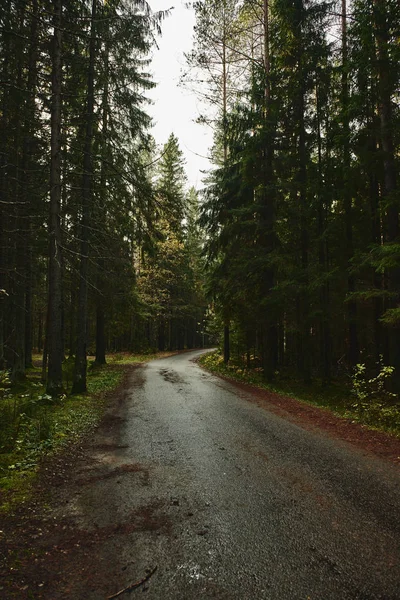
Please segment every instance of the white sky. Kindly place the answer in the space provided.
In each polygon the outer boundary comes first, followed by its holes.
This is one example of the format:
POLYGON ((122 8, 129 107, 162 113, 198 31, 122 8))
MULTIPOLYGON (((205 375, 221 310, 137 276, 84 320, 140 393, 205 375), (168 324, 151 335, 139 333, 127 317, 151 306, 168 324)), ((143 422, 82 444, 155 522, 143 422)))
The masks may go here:
POLYGON ((154 103, 147 108, 155 123, 152 133, 155 138, 157 144, 164 145, 172 131, 179 140, 180 147, 186 159, 186 171, 190 185, 200 188, 202 176, 200 170, 210 169, 210 164, 206 157, 212 144, 212 132, 209 127, 195 123, 195 119, 200 115, 200 109, 199 102, 194 94, 179 86, 179 80, 181 72, 185 67, 184 52, 190 52, 192 45, 193 26, 195 22, 194 11, 185 7, 185 2, 181 0, 148 0, 153 11, 166 10, 174 6, 169 17, 162 22, 162 36, 158 38, 158 49, 154 50, 152 64, 149 69, 153 74, 153 79, 158 85, 147 94, 154 103))

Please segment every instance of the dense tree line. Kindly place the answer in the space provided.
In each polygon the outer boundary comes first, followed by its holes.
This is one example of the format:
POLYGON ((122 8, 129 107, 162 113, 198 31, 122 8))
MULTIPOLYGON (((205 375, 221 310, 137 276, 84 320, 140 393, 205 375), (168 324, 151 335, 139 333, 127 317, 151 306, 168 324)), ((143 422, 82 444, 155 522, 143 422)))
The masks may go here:
POLYGON ((153 14, 145 1, 115 0, 105 3, 94 0, 5 0, 0 7, 0 363, 17 381, 32 363, 32 350, 43 352, 43 375, 52 394, 63 390, 63 362, 67 356, 74 360, 73 392, 85 390, 88 351, 102 364, 107 350, 193 347, 203 342, 205 305, 201 283, 203 245, 208 265, 208 286, 224 341, 225 361, 234 353, 250 366, 260 366, 269 381, 284 369, 308 382, 317 377, 327 384, 341 370, 350 371, 359 362, 394 366, 396 391, 400 384, 400 325, 399 157, 400 7, 396 0, 262 0, 206 0, 194 3, 197 22, 185 80, 202 95, 206 108, 200 120, 214 126, 213 168, 206 182, 200 217, 207 238, 200 233, 197 192, 187 189, 182 154, 173 134, 163 149, 154 148, 146 106, 146 92, 153 84, 148 74, 149 53, 165 13, 153 14))
POLYGON ((204 117, 215 125, 214 168, 208 177, 201 219, 208 232, 209 287, 225 330, 225 361, 234 352, 252 366, 262 366, 266 378, 271 380, 284 369, 308 382, 315 376, 327 384, 340 371, 350 372, 357 363, 378 364, 382 355, 385 364, 394 366, 395 390, 400 391, 400 265, 399 242, 400 46, 400 6, 397 0, 340 0, 243 0, 206 0, 194 3, 197 21, 193 52, 187 57, 190 68, 185 80, 201 79, 211 84, 199 90, 208 104, 204 117))
POLYGON ((202 240, 198 225, 198 197, 194 187, 186 193, 186 179, 183 156, 176 138, 172 133, 164 148, 158 167, 158 177, 154 186, 156 202, 157 221, 162 235, 154 242, 152 251, 140 257, 137 270, 139 296, 149 318, 146 323, 147 334, 153 340, 151 345, 161 350, 168 348, 185 349, 201 345, 202 323, 205 313, 205 301, 202 286, 203 261, 200 259, 202 240))
POLYGON ((63 361, 69 356, 74 363, 72 392, 86 391, 87 353, 95 354, 97 364, 105 363, 106 350, 134 350, 176 348, 199 343, 198 325, 204 313, 197 258, 193 258, 193 245, 201 242, 192 214, 197 210, 197 194, 187 191, 183 163, 176 139, 172 135, 160 157, 149 132, 151 121, 146 111, 146 90, 154 86, 148 73, 149 53, 165 13, 153 13, 143 0, 70 0, 5 0, 0 9, 0 369, 9 369, 15 382, 32 363, 33 350, 43 353, 43 374, 49 393, 57 394, 64 388, 63 361))

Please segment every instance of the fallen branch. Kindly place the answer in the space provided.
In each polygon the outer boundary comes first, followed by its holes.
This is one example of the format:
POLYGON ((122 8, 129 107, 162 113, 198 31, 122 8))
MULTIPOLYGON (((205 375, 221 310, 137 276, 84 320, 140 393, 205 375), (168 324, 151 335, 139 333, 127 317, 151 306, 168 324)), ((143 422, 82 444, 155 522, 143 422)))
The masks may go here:
POLYGON ((157 569, 157 564, 143 579, 130 585, 113 595, 108 597, 107 600, 111 600, 115 598, 116 598, 124 593, 132 590, 139 587, 145 583, 150 579, 157 569))

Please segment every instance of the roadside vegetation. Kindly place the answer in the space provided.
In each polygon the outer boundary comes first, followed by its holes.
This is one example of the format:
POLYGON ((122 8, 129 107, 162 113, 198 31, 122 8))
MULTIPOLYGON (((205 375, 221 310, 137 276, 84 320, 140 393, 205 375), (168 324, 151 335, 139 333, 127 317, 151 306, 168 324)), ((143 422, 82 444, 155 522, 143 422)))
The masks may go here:
POLYGON ((247 357, 236 357, 225 363, 222 353, 218 350, 202 356, 199 361, 202 366, 211 372, 244 383, 248 384, 282 395, 294 398, 302 402, 331 410, 336 415, 375 429, 382 430, 400 437, 400 405, 396 395, 386 389, 392 373, 392 369, 381 364, 377 377, 367 377, 365 365, 361 364, 357 365, 352 376, 337 382, 333 382, 327 387, 322 385, 321 381, 315 380, 312 384, 306 385, 301 381, 278 373, 273 384, 266 382, 262 369, 254 356, 250 356, 250 367, 246 366, 247 357))
POLYGON ((54 398, 45 392, 45 384, 41 381, 42 372, 39 357, 34 355, 34 367, 28 370, 25 380, 11 386, 7 372, 0 371, 0 512, 7 512, 20 501, 24 500, 28 497, 42 458, 50 453, 57 453, 69 444, 79 441, 95 427, 103 415, 108 394, 117 388, 130 365, 148 361, 162 354, 137 354, 121 353, 107 356, 107 364, 99 366, 89 361, 88 378, 88 390, 86 394, 70 395, 71 379, 69 375, 71 371, 71 360, 64 361, 64 376, 67 386, 64 394, 54 398))

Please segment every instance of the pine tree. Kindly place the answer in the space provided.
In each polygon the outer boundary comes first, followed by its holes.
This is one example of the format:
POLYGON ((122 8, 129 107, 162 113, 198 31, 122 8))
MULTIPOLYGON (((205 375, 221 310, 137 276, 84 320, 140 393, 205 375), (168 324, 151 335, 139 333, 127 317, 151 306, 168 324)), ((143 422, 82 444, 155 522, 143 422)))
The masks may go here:
POLYGON ((60 224, 61 196, 61 135, 62 111, 62 0, 54 0, 54 29, 52 55, 52 94, 51 117, 51 149, 50 182, 49 255, 49 293, 48 308, 47 335, 48 368, 47 375, 47 393, 54 395, 58 394, 63 389, 62 376, 63 346, 62 341, 62 250, 60 224))

